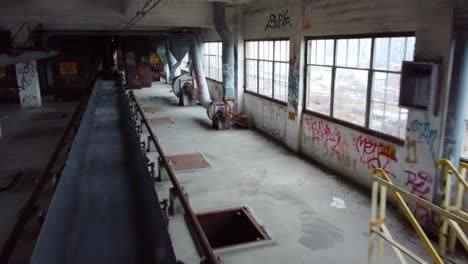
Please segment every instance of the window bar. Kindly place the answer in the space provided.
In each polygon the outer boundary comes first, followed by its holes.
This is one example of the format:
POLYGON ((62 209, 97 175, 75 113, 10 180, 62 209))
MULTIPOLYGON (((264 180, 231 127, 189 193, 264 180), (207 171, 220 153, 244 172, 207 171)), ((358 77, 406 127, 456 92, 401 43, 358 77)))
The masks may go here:
POLYGON ((390 60, 391 46, 392 38, 388 38, 388 43, 387 58, 387 69, 385 70, 390 70, 390 60))
POLYGON ((260 72, 259 62, 260 54, 260 42, 257 42, 257 61, 256 59, 257 65, 257 94, 259 94, 260 86, 259 88, 260 72))
POLYGON ((315 54, 314 59, 316 60, 312 63, 317 63, 317 58, 318 54, 317 50, 318 50, 317 48, 318 44, 317 46, 318 40, 313 41, 315 42, 314 49, 314 51, 313 51, 315 54))
POLYGON ((384 122, 382 124, 382 131, 380 132, 388 133, 384 131, 384 126, 386 118, 387 101, 387 97, 388 81, 388 73, 386 73, 385 81, 385 85, 384 100, 383 106, 384 122))
POLYGON ((374 71, 373 69, 374 65, 374 60, 375 38, 372 38, 371 43, 370 66, 369 64, 368 80, 367 91, 366 106, 365 127, 365 128, 369 129, 370 123, 370 117, 371 99, 372 91, 373 87, 372 87, 374 71))
POLYGON ((404 51, 403 56, 404 54, 403 58, 405 58, 402 60, 407 60, 406 56, 407 54, 407 45, 408 37, 405 37, 404 40, 404 51))
POLYGON ((361 44, 361 40, 363 39, 358 39, 357 56, 357 66, 359 69, 360 65, 361 55, 360 51, 362 50, 360 50, 361 44))
POLYGON ((346 39, 346 50, 345 48, 346 52, 346 56, 345 65, 346 67, 350 66, 348 64, 348 57, 349 49, 348 51, 349 45, 349 39, 346 39))
POLYGON ((274 63, 275 57, 275 51, 276 41, 273 41, 273 54, 272 52, 273 58, 273 64, 271 68, 273 72, 271 74, 271 98, 275 98, 275 61, 274 63))
POLYGON ((248 47, 247 49, 248 44, 247 43, 249 42, 244 42, 244 90, 247 90, 248 83, 249 83, 247 78, 247 74, 246 74, 248 70, 247 68, 248 60, 247 61, 248 53, 247 54, 248 47))
POLYGON ((337 52, 337 45, 338 41, 335 39, 334 41, 333 39, 334 45, 333 57, 332 76, 331 85, 330 104, 330 108, 329 113, 330 117, 333 117, 334 115, 334 102, 335 86, 336 70, 337 52))

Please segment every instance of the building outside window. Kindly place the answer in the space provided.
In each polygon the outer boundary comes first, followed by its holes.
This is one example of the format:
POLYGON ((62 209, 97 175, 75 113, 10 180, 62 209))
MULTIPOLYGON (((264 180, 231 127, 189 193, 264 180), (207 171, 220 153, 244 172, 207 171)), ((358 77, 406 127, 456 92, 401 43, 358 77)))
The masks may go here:
POLYGON ((222 42, 204 42, 204 69, 206 77, 217 81, 222 82, 222 42))
POLYGON ((287 101, 289 64, 289 40, 266 40, 264 41, 246 41, 245 64, 245 70, 246 90, 250 92, 285 102, 287 101))
POLYGON ((377 37, 316 39, 307 41, 306 98, 306 109, 336 119, 402 139, 405 137, 407 116, 408 110, 398 107, 401 69, 402 61, 413 61, 415 41, 415 36, 390 37, 377 37))

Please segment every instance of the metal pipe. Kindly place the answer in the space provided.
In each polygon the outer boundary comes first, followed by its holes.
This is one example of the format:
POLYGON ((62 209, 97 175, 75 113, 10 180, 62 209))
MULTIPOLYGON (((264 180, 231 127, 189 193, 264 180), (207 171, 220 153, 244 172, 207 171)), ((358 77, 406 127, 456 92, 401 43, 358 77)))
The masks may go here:
POLYGON ((198 97, 202 105, 206 109, 208 109, 210 104, 212 101, 210 96, 206 79, 203 67, 203 60, 199 50, 198 44, 195 35, 189 39, 190 48, 190 52, 192 59, 194 69, 195 73, 195 78, 197 83, 198 93, 198 97))
MULTIPOLYGON (((452 68, 452 72, 447 109, 445 116, 445 122, 443 144, 442 157, 449 160, 455 167, 459 166, 461 152, 463 145, 464 121, 464 116, 467 98, 468 96, 468 31, 454 31, 453 61, 452 68)), ((442 195, 435 191, 434 202, 439 203, 442 201, 442 195)), ((442 189, 445 184, 438 187, 442 189)))
POLYGON ((226 21, 225 8, 225 3, 221 2, 215 2, 213 10, 214 14, 214 23, 217 31, 221 38, 222 42, 222 68, 223 90, 223 99, 226 100, 235 98, 234 87, 234 39, 233 34, 230 29, 226 21))
POLYGON ((175 173, 160 144, 149 123, 144 114, 144 112, 135 97, 133 91, 130 91, 131 98, 136 106, 149 133, 149 135, 154 144, 163 163, 169 176, 171 182, 176 191, 184 210, 188 217, 187 218, 190 224, 193 228, 195 234, 200 244, 203 251, 205 257, 206 263, 213 264, 219 263, 218 259, 214 253, 212 248, 210 244, 187 199, 182 188, 175 175, 175 173))
POLYGON ((172 82, 177 76, 181 75, 180 64, 181 66, 181 61, 177 61, 177 60, 169 49, 168 48, 168 53, 167 51, 169 64, 170 74, 170 82, 172 82))
POLYGON ((126 25, 126 29, 129 29, 134 25, 140 20, 149 12, 163 0, 148 0, 146 3, 136 14, 126 25), (147 8, 149 3, 153 2, 154 1, 154 3, 147 9, 146 10, 146 6, 147 8))
POLYGON ((454 166, 458 168, 463 141, 465 104, 468 93, 468 32, 459 31, 454 33, 455 40, 454 47, 452 73, 448 106, 446 117, 446 121, 444 142, 443 157, 451 161, 454 166))

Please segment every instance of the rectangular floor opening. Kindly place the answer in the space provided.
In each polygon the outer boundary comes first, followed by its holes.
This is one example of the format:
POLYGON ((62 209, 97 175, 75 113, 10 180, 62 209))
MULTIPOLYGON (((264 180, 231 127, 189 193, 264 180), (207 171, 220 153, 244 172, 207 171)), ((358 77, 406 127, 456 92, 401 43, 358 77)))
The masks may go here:
POLYGON ((210 165, 203 155, 200 153, 195 153, 191 154, 186 154, 167 156, 167 159, 171 161, 174 170, 177 171, 190 170, 197 169, 201 169, 210 167, 210 165))
POLYGON ((259 224, 255 220, 250 213, 247 208, 243 207, 214 211, 198 214, 196 216, 209 242, 213 249, 219 249, 229 247, 238 246, 244 244, 263 241, 271 239, 259 224))

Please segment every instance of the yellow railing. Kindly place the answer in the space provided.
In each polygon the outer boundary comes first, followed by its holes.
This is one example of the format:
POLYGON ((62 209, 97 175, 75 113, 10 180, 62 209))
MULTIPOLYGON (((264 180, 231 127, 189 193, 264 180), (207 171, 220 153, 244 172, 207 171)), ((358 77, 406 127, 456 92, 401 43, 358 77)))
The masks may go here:
POLYGON ((387 175, 383 169, 376 169, 373 174, 371 209, 370 235, 369 240, 369 247, 368 264, 372 263, 373 259, 375 234, 379 236, 378 254, 377 263, 382 263, 384 244, 384 240, 390 243, 401 263, 407 263, 403 253, 419 263, 428 263, 393 239, 389 230, 385 223, 386 213, 387 188, 391 191, 396 201, 415 230, 418 236, 422 241, 430 256, 434 263, 440 264, 444 262, 412 213, 402 196, 416 203, 439 214, 443 217, 463 226, 468 226, 468 221, 461 217, 439 207, 399 187, 395 186, 387 175))
MULTIPOLYGON (((463 209, 463 196, 468 187, 465 177, 468 169, 468 163, 460 163, 460 168, 458 171, 448 159, 442 159, 437 164, 437 169, 440 170, 442 169, 444 182, 445 182, 444 191, 444 199, 442 203, 442 208, 468 221, 468 214, 463 209), (455 175, 456 180, 455 183, 455 195, 453 200, 452 198, 452 175, 455 175)), ((462 227, 457 222, 443 216, 441 217, 442 223, 439 232, 439 252, 443 257, 446 253, 447 249, 447 241, 448 243, 448 250, 452 254, 455 250, 457 239, 460 241, 466 251, 468 252, 468 239, 462 227)))

